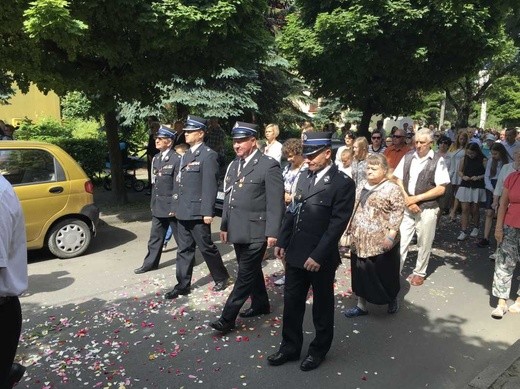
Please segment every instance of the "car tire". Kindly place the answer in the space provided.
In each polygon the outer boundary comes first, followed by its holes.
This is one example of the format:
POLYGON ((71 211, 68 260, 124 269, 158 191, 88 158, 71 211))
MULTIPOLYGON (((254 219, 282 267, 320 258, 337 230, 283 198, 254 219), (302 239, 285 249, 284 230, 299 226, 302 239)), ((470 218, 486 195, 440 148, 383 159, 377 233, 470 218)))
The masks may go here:
POLYGON ((61 259, 69 259, 83 254, 87 249, 91 241, 92 235, 90 228, 86 223, 78 219, 67 219, 59 222, 52 227, 49 234, 47 244, 50 252, 57 257, 61 259))
POLYGON ((141 192, 144 190, 145 186, 145 182, 142 180, 141 180, 138 179, 133 182, 133 189, 137 192, 141 192))

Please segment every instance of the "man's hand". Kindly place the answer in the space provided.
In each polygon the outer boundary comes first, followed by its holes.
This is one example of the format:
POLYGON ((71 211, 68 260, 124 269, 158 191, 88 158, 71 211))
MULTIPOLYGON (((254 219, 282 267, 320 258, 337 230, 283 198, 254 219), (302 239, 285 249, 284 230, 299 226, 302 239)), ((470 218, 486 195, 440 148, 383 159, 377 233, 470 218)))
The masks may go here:
POLYGON ((319 271, 321 265, 319 264, 311 258, 309 257, 304 264, 304 268, 308 271, 315 272, 319 271))
POLYGON ((227 243, 227 235, 228 235, 227 231, 220 231, 220 239, 223 243, 227 243))
POLYGON ((421 212, 421 210, 419 206, 415 204, 413 204, 408 206, 408 209, 411 213, 416 214, 421 212))
POLYGON ((415 203, 419 202, 419 201, 417 196, 406 196, 405 199, 405 205, 409 207, 412 205, 417 204, 415 203))
POLYGON ((273 247, 275 246, 277 242, 277 238, 273 237, 267 237, 267 247, 273 247))
POLYGON ((274 254, 276 258, 283 260, 285 259, 285 249, 277 246, 274 249, 274 254))
POLYGON ((209 216, 204 216, 203 219, 204 223, 207 224, 211 224, 213 220, 213 217, 209 216))

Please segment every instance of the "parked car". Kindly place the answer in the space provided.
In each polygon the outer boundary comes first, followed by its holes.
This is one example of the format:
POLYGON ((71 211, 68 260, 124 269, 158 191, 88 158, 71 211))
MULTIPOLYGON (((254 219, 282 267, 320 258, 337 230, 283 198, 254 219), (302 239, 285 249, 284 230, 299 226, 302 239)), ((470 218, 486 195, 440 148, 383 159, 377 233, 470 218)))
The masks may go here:
POLYGON ((99 216, 99 210, 93 201, 93 184, 80 166, 72 157, 59 147, 49 143, 26 141, 0 141, 0 172, 13 186, 22 206, 25 218, 27 246, 29 250, 47 247, 53 255, 63 259, 76 257, 84 253, 95 235, 99 216))

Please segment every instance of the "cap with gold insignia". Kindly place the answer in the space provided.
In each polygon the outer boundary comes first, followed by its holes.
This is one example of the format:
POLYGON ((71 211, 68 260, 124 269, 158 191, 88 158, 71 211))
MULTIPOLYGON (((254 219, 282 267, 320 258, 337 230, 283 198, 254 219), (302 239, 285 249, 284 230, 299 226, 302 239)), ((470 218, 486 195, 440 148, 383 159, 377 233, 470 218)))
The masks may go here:
POLYGON ((331 147, 332 142, 331 141, 332 136, 332 132, 305 132, 302 137, 303 143, 303 155, 311 155, 322 150, 326 148, 331 147))
POLYGON ((161 126, 157 132, 156 137, 159 138, 175 138, 176 134, 173 133, 169 128, 165 126, 161 126))
POLYGON ((185 123, 184 127, 184 131, 192 131, 203 130, 205 131, 207 127, 207 120, 203 118, 191 115, 189 115, 185 123))
POLYGON ((245 138, 250 137, 255 137, 256 139, 258 132, 258 125, 244 122, 237 121, 234 126, 232 130, 232 135, 233 139, 245 138))

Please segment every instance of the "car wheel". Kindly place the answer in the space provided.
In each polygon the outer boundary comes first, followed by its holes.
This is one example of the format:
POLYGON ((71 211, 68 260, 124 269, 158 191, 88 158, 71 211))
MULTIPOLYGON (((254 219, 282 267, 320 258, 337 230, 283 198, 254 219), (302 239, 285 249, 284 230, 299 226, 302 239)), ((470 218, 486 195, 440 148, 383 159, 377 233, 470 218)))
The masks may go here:
POLYGON ((144 190, 145 186, 145 182, 142 180, 135 180, 133 183, 133 188, 136 192, 140 192, 144 190))
POLYGON ((86 223, 78 219, 68 219, 60 222, 53 226, 50 232, 47 244, 51 253, 59 258, 64 259, 72 258, 83 254, 89 246, 91 239, 91 231, 86 223))

